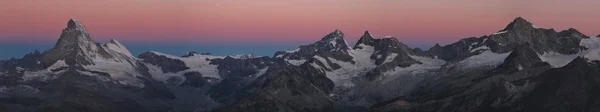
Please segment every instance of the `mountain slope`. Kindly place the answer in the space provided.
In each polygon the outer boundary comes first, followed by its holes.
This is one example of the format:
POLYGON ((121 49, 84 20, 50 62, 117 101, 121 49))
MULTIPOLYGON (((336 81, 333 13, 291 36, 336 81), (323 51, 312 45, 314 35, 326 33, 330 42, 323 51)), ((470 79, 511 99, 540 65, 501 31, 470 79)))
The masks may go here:
POLYGON ((595 92, 590 90, 597 88, 596 77, 588 74, 595 74, 585 59, 593 61, 596 56, 600 55, 594 53, 597 45, 593 39, 586 36, 573 29, 557 32, 552 29, 537 28, 522 18, 517 18, 500 32, 478 38, 467 38, 443 47, 436 45, 427 51, 449 62, 442 67, 443 72, 430 77, 419 84, 417 89, 406 95, 371 106, 370 111, 538 111, 542 109, 548 111, 575 111, 593 109, 591 105, 597 105, 591 100, 560 100, 559 96, 550 97, 550 93, 560 93, 560 91, 571 91, 584 99, 595 97, 595 92), (565 102, 572 102, 571 105, 557 105, 555 99, 565 102), (565 88, 555 89, 562 86, 577 87, 566 90, 565 88), (540 102, 542 98, 549 100, 540 102))
POLYGON ((152 79, 146 67, 134 57, 133 58, 129 52, 122 44, 115 40, 112 40, 108 43, 101 45, 95 42, 87 32, 84 25, 71 18, 56 44, 52 49, 41 54, 35 53, 18 60, 19 64, 9 66, 17 66, 12 72, 2 73, 3 79, 12 79, 11 83, 3 83, 0 100, 0 106, 3 110, 18 111, 167 111, 172 110, 172 106, 164 104, 166 100, 173 100, 175 98, 162 82, 158 82, 152 79), (20 102, 22 101, 33 101, 31 102, 20 102))

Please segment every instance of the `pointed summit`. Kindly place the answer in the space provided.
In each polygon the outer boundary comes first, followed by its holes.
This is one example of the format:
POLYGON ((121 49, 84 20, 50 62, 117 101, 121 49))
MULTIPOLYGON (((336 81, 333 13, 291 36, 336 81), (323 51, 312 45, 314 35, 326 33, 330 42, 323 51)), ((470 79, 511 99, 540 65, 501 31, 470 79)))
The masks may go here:
POLYGON ((374 42, 375 44, 375 39, 373 37, 369 32, 370 31, 365 31, 364 35, 360 38, 354 47, 354 49, 362 48, 361 45, 361 44, 373 46, 374 42))
POLYGON ((335 30, 335 31, 330 33, 321 39, 321 40, 314 43, 318 49, 323 50, 331 51, 332 50, 345 49, 349 49, 350 48, 344 38, 344 33, 339 30, 335 30))
POLYGON ((92 39, 86 30, 84 25, 80 22, 74 19, 69 19, 67 26, 62 32, 60 37, 54 47, 44 54, 44 64, 50 65, 59 60, 63 60, 69 65, 94 65, 94 60, 102 60, 121 61, 126 59, 124 58, 116 58, 119 57, 127 57, 132 55, 121 43, 116 40, 111 40, 107 43, 103 45, 99 44, 92 39))
POLYGON ((339 30, 335 30, 335 31, 330 33, 321 39, 322 41, 325 40, 334 40, 339 38, 343 39, 344 33, 339 30))
POLYGON ((86 31, 86 29, 84 25, 80 22, 77 20, 72 18, 72 19, 69 20, 67 25, 67 29, 75 29, 79 30, 86 31))
POLYGON ((437 43, 433 46, 436 47, 442 47, 438 44, 440 43, 437 43))
POLYGON ((534 28, 532 23, 528 22, 528 21, 521 17, 517 17, 517 18, 512 21, 514 22, 512 22, 504 29, 502 31, 516 30, 527 29, 534 28))

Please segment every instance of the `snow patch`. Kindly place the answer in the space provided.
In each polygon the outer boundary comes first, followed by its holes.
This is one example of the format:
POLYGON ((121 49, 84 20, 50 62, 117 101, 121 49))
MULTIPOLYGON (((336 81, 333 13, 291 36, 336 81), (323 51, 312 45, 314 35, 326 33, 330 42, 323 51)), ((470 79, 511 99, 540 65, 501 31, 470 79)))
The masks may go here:
POLYGON ((236 59, 249 59, 256 58, 260 57, 253 54, 231 54, 233 55, 228 55, 225 57, 230 57, 236 59))
POLYGON ((474 52, 478 50, 489 50, 490 48, 486 46, 481 46, 470 50, 470 52, 474 52))
POLYGON ((438 69, 441 68, 442 65, 446 63, 447 62, 443 60, 430 58, 426 57, 416 56, 410 55, 410 57, 418 61, 422 62, 422 64, 414 64, 408 67, 403 68, 401 67, 397 67, 391 70, 387 71, 382 74, 385 76, 393 76, 411 74, 416 74, 438 69))
POLYGON ((574 59, 580 55, 577 54, 567 55, 559 53, 553 52, 549 52, 541 55, 538 54, 541 60, 548 63, 554 68, 556 68, 561 67, 566 65, 574 59))
POLYGON ((590 60, 600 60, 600 38, 588 38, 586 39, 582 39, 580 43, 580 45, 585 47, 589 49, 588 50, 583 52, 586 53, 582 56, 590 60))
POLYGON ((319 56, 315 56, 317 55, 313 56, 313 58, 317 60, 323 64, 326 69, 331 69, 331 68, 328 63, 326 59, 319 56))
POLYGON ((52 70, 55 69, 63 67, 68 67, 68 66, 65 62, 64 60, 59 60, 54 63, 54 64, 47 68, 48 69, 52 70))
MULTIPOLYGON (((349 62, 341 61, 334 58, 328 58, 326 59, 315 55, 315 59, 324 63, 326 68, 332 68, 327 64, 327 59, 332 63, 339 65, 341 67, 338 69, 329 71, 325 70, 326 77, 332 80, 337 87, 351 87, 355 84, 350 80, 352 77, 356 77, 361 75, 365 75, 369 71, 376 67, 374 59, 370 59, 370 57, 375 51, 374 47, 362 44, 358 44, 362 49, 350 50, 349 52, 350 56, 352 56, 355 63, 353 64, 349 62)), ((322 68, 313 63, 310 64, 316 67, 315 68, 319 69, 322 68)))
POLYGON ((68 67, 64 60, 59 60, 49 67, 48 68, 36 71, 25 71, 22 77, 23 81, 36 80, 45 81, 58 78, 59 74, 66 72, 66 70, 64 70, 56 71, 58 68, 67 67, 68 67), (55 71, 51 71, 54 70, 56 70, 55 71))
MULTIPOLYGON (((109 74, 111 78, 116 79, 114 80, 125 82, 129 82, 126 84, 138 87, 143 87, 143 83, 140 79, 136 78, 139 76, 141 77, 144 76, 140 73, 139 73, 137 69, 138 65, 132 62, 136 60, 132 60, 123 62, 119 62, 106 60, 98 59, 93 59, 94 65, 87 65, 82 67, 86 69, 86 70, 102 72, 109 74)), ((94 76, 93 73, 88 73, 80 71, 81 74, 87 75, 94 76)), ((105 79, 106 82, 109 79, 105 79)))
POLYGON ((257 78, 265 74, 269 68, 270 67, 266 67, 262 69, 261 69, 256 73, 254 74, 255 78, 257 78))
POLYGON ((285 51, 288 53, 294 53, 299 51, 300 49, 301 48, 297 48, 297 49, 289 51, 285 51))
POLYGON ((499 31, 501 32, 492 33, 492 35, 497 35, 502 34, 508 32, 506 31, 499 31))
POLYGON ((303 59, 299 60, 288 60, 286 59, 288 63, 293 64, 291 65, 299 66, 305 62, 307 61, 303 59))
POLYGON ((387 56, 385 60, 382 64, 391 62, 396 58, 398 54, 396 53, 391 53, 391 54, 387 56))
POLYGON ((203 55, 196 55, 188 57, 179 57, 171 55, 150 51, 153 53, 164 56, 168 58, 180 60, 184 62, 187 67, 189 67, 189 69, 182 71, 178 72, 182 74, 188 72, 198 72, 202 74, 206 77, 210 77, 214 78, 221 79, 220 75, 219 75, 217 67, 219 65, 214 65, 210 64, 210 61, 205 60, 208 59, 215 59, 219 58, 221 59, 225 57, 221 56, 203 55))
POLYGON ((501 54, 490 52, 492 51, 487 50, 487 51, 480 53, 482 54, 472 56, 465 59, 455 64, 456 67, 467 68, 471 68, 483 66, 496 66, 502 63, 504 60, 511 52, 501 54))
POLYGON ((334 40, 330 41, 330 43, 332 46, 336 46, 337 44, 338 43, 334 40))

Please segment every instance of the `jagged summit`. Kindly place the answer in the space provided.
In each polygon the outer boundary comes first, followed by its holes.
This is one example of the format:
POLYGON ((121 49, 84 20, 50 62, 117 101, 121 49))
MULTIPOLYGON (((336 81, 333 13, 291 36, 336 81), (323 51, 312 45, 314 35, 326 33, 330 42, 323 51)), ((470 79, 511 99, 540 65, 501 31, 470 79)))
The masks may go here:
POLYGON ((374 44, 376 40, 374 38, 369 32, 370 31, 365 31, 365 32, 358 41, 354 47, 354 49, 362 48, 361 45, 361 44, 368 45, 372 45, 374 44))
POLYGON ((315 45, 316 48, 321 51, 331 51, 342 50, 346 50, 350 48, 344 38, 344 36, 343 32, 339 30, 335 30, 335 31, 330 33, 324 37, 319 41, 316 42, 312 45, 315 45))
POLYGON ((339 30, 336 30, 332 32, 327 35, 321 39, 322 41, 325 40, 331 40, 342 39, 344 38, 344 34, 343 32, 339 30))
POLYGON ((73 18, 69 20, 67 25, 67 29, 75 29, 85 31, 86 29, 84 25, 79 21, 75 19, 73 19, 73 18))
POLYGON ((63 60, 69 65, 93 65, 95 60, 108 60, 120 62, 126 60, 127 56, 132 56, 130 52, 118 41, 113 39, 107 43, 103 45, 101 45, 95 41, 90 36, 82 23, 74 19, 70 19, 67 24, 67 26, 62 32, 60 37, 54 47, 44 54, 44 65, 49 66, 59 60, 63 60))
POLYGON ((570 29, 558 32, 553 29, 534 28, 533 24, 522 18, 518 17, 505 28, 505 29, 488 36, 491 42, 485 42, 487 46, 497 50, 503 49, 499 51, 508 51, 508 49, 512 49, 520 44, 529 43, 531 48, 539 54, 544 54, 548 52, 556 52, 564 54, 573 54, 578 52, 582 49, 579 45, 580 40, 588 37, 584 35, 575 29, 572 28, 570 29))
POLYGON ((501 30, 501 31, 518 30, 529 29, 534 28, 532 23, 528 22, 528 21, 521 17, 518 17, 512 21, 505 29, 501 30))

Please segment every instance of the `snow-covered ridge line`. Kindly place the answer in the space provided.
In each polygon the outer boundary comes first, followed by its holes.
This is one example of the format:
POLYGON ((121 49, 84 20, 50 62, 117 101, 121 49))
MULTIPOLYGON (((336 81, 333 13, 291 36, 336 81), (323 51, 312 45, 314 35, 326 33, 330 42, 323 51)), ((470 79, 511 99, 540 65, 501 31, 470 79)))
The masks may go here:
POLYGON ((128 49, 122 44, 117 40, 113 39, 110 40, 110 41, 104 44, 105 47, 111 50, 125 55, 130 57, 134 57, 128 49))

